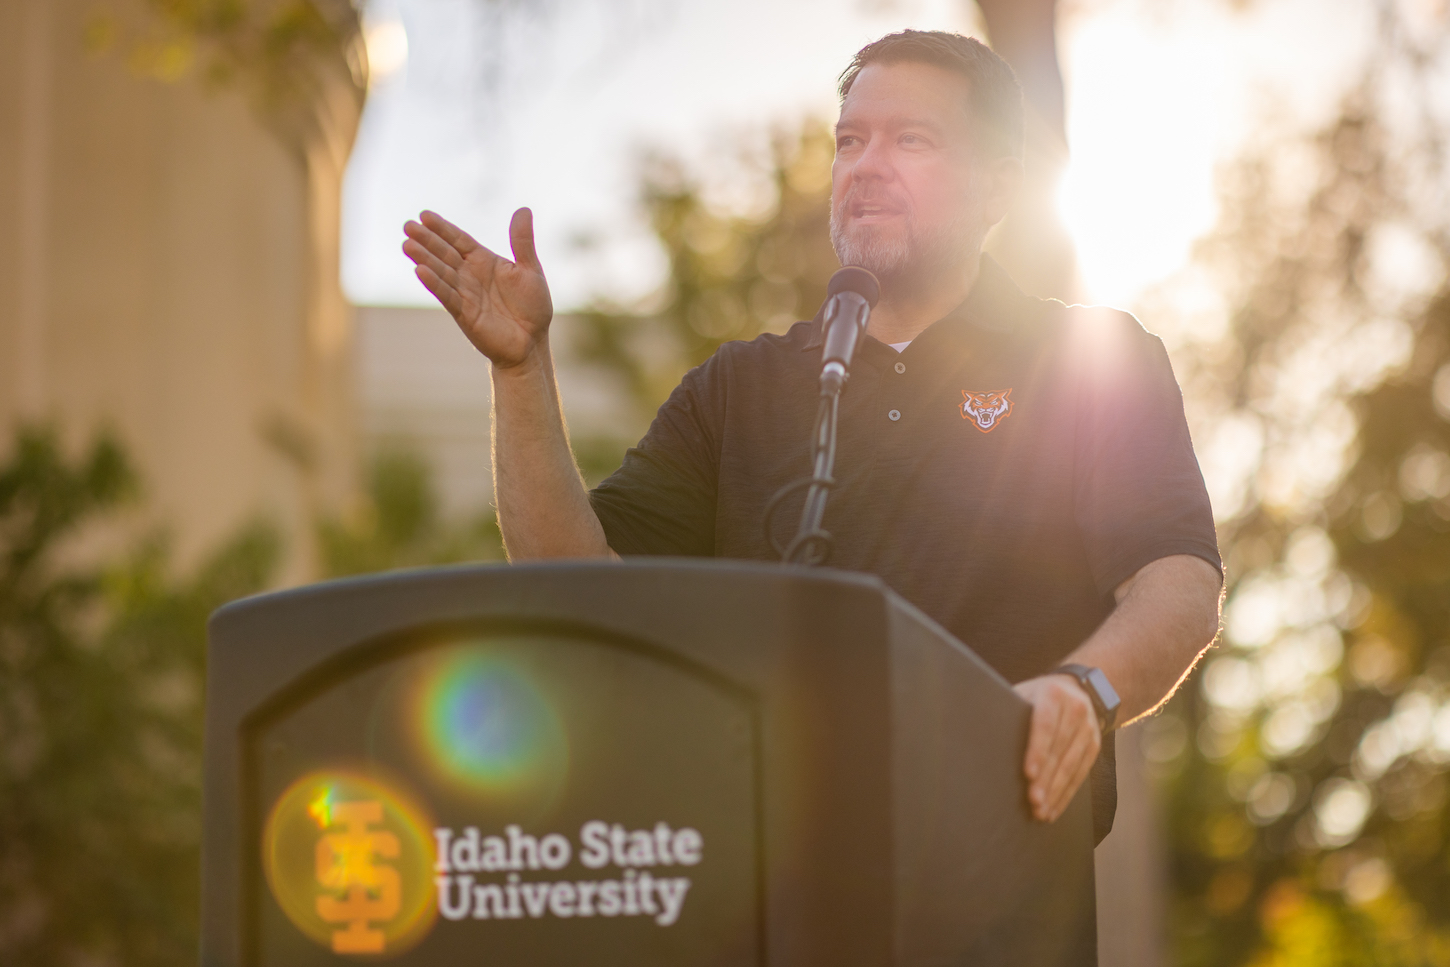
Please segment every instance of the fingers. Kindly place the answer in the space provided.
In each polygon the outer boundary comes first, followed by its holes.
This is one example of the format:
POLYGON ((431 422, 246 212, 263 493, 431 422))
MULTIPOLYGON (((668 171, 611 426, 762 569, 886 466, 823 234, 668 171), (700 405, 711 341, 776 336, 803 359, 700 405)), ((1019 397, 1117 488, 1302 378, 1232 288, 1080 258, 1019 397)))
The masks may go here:
MULTIPOLYGON (((464 256, 459 250, 441 236, 417 221, 407 221, 404 226, 404 231, 410 241, 429 252, 444 263, 454 269, 460 269, 464 263, 464 256)), ((408 251, 408 244, 405 240, 404 249, 408 251)))
POLYGON ((477 249, 494 254, 480 244, 463 230, 431 210, 425 210, 419 215, 422 224, 440 237, 461 254, 465 258, 477 249))
POLYGON ((1026 768, 1029 785, 1029 801, 1035 817, 1045 821, 1051 818, 1049 791, 1056 779, 1061 758, 1071 740, 1071 729, 1065 718, 1061 704, 1053 700, 1050 692, 1042 695, 1034 704, 1026 768))
POLYGON ((1089 773, 1100 746, 1095 717, 1093 722, 1073 730, 1066 748, 1058 757, 1056 766, 1049 781, 1045 796, 1047 821, 1052 821, 1062 814, 1089 773))
POLYGON ((1034 817, 1041 821, 1053 821, 1065 810, 1090 770, 1101 744, 1097 718, 1086 696, 1078 694, 1069 680, 1053 681, 1040 679, 1020 684, 1017 690, 1033 705, 1027 753, 1024 759, 1024 773, 1029 781, 1028 798, 1034 817))
POLYGON ((407 238, 403 244, 403 250, 406 255, 419 266, 426 266, 438 277, 451 286, 456 288, 459 283, 457 272, 454 267, 448 264, 413 238, 407 238))
POLYGON ((543 271, 536 253, 531 209, 525 207, 517 210, 512 217, 510 227, 510 243, 515 262, 542 275, 543 271))
POLYGON ((1055 706, 1033 698, 1030 722, 1028 746, 1025 759, 1024 772, 1029 783, 1029 799, 1033 801, 1034 812, 1041 798, 1042 780, 1049 772, 1049 758, 1060 716, 1055 706))
POLYGON ((429 266, 419 264, 415 270, 415 274, 420 281, 438 300, 449 313, 458 319, 462 308, 462 301, 456 290, 441 279, 429 266))

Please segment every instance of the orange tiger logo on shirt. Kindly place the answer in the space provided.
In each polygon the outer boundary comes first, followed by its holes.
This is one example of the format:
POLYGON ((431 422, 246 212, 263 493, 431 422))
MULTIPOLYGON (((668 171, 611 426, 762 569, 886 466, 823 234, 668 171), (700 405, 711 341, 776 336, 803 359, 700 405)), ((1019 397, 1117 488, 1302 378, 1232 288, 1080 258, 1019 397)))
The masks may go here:
POLYGON ((990 432, 1009 416, 1014 405, 1010 397, 1012 388, 1001 391, 985 393, 973 393, 963 390, 964 401, 961 408, 963 418, 973 420, 976 427, 984 433, 990 432))

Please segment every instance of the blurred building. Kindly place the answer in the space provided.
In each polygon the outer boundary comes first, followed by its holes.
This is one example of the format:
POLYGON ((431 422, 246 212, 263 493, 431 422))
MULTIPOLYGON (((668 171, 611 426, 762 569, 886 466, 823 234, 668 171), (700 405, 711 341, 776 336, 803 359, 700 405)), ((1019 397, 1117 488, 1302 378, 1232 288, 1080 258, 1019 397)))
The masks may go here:
MULTIPOLYGON (((367 456, 400 450, 421 456, 433 472, 443 515, 456 518, 476 513, 492 501, 490 418, 490 378, 488 362, 464 337, 448 313, 440 308, 361 306, 356 308, 356 382, 363 450, 367 456)), ((551 325, 551 344, 559 376, 561 398, 573 443, 600 440, 631 443, 643 430, 628 404, 627 390, 602 369, 581 364, 571 349, 577 318, 561 314, 551 325)))
POLYGON ((355 465, 350 316, 337 280, 340 183, 363 101, 365 77, 356 12, 348 0, 310 0, 317 17, 306 39, 270 61, 257 37, 282 11, 279 4, 253 0, 239 26, 183 22, 184 14, 138 0, 0 0, 0 428, 24 421, 52 421, 73 441, 108 426, 123 440, 146 480, 149 513, 172 528, 182 559, 212 545, 252 514, 268 514, 290 533, 288 577, 307 573, 309 506, 349 490, 355 465))
POLYGON ((388 450, 409 452, 423 458, 432 471, 444 515, 455 516, 479 509, 491 501, 490 424, 490 379, 487 361, 473 348, 445 310, 410 307, 364 306, 357 308, 356 372, 360 420, 365 450, 370 456, 388 450))

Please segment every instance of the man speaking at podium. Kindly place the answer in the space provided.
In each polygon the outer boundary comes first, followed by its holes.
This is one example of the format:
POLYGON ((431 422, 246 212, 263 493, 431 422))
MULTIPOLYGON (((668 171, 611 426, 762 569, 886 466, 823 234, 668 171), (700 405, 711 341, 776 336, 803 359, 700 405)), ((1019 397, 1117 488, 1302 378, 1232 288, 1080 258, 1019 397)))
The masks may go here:
MULTIPOLYGON (((1022 177, 1023 112, 1020 89, 1008 65, 977 40, 949 33, 905 31, 863 47, 843 75, 833 174, 831 233, 841 263, 865 267, 879 278, 880 294, 842 395, 834 491, 824 519, 834 539, 830 565, 875 574, 958 637, 1011 682, 1033 709, 1024 769, 1030 809, 1041 822, 1057 819, 1090 772, 1097 839, 1110 830, 1116 797, 1110 730, 1158 707, 1217 633, 1221 570, 1209 504, 1184 417, 1182 399, 1163 346, 1126 313, 1026 297, 981 248, 988 229, 1005 216, 1022 177)), ((775 560, 762 524, 769 498, 783 485, 806 474, 821 369, 822 319, 798 323, 786 333, 726 344, 683 379, 616 473, 587 493, 567 443, 548 340, 553 303, 534 245, 531 212, 521 208, 509 226, 514 262, 499 257, 433 212, 407 224, 404 248, 421 279, 492 365, 495 491, 501 528, 511 560, 657 554, 775 560)))

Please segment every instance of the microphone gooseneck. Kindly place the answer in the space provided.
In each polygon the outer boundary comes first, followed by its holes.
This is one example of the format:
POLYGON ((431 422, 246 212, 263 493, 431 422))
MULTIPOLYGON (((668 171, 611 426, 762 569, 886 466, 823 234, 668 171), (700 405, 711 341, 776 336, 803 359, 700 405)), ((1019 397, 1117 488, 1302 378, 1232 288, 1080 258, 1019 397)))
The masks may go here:
POLYGON ((836 451, 839 395, 848 377, 855 350, 867 327, 870 312, 879 298, 879 284, 875 276, 864 268, 849 266, 836 272, 830 281, 823 316, 823 342, 819 405, 811 442, 812 475, 797 479, 778 490, 767 505, 763 523, 767 541, 785 563, 823 564, 829 556, 833 539, 821 526, 827 499, 835 482, 832 476, 836 451), (797 533, 793 540, 783 548, 770 532, 773 515, 784 497, 802 488, 808 488, 797 533))

